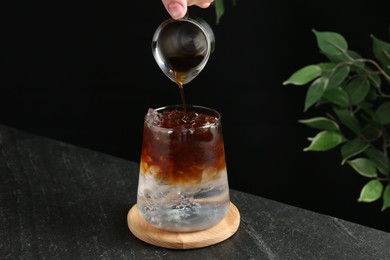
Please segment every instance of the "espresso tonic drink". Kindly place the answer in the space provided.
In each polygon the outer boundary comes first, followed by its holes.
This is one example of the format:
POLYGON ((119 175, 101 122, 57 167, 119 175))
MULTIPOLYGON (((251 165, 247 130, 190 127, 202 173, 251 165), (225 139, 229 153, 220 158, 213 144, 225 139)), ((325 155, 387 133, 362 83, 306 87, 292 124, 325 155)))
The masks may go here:
POLYGON ((230 204, 229 191, 220 114, 216 111, 207 107, 193 106, 186 106, 185 110, 179 105, 149 110, 145 118, 137 199, 137 207, 142 217, 149 223, 158 228, 170 231, 181 232, 197 231, 208 228, 216 224, 224 218, 230 204))

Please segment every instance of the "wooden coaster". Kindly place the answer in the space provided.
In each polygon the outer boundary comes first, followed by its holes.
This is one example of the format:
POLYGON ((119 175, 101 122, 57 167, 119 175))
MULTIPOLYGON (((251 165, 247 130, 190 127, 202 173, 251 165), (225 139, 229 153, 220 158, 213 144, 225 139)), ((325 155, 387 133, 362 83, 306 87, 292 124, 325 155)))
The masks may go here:
POLYGON ((215 225, 210 228, 204 230, 193 232, 172 232, 159 229, 147 223, 139 213, 136 204, 129 210, 127 217, 127 221, 129 229, 136 237, 145 242, 156 246, 174 249, 190 249, 204 247, 216 244, 225 240, 233 235, 238 229, 240 222, 240 214, 236 206, 230 202, 230 206, 225 218, 215 225))

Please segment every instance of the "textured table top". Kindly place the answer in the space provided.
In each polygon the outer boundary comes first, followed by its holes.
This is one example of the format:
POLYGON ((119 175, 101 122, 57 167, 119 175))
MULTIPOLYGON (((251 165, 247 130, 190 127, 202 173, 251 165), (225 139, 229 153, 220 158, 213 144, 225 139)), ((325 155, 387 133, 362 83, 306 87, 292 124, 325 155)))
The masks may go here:
POLYGON ((231 190, 231 200, 240 211, 241 221, 238 231, 230 238, 218 244, 203 248, 186 250, 166 249, 150 245, 138 239, 129 231, 126 220, 127 213, 136 202, 136 193, 138 182, 138 163, 129 161, 61 142, 33 135, 4 126, 0 126, 0 259, 194 259, 293 259, 390 259, 390 234, 385 232, 325 215, 320 214, 235 190, 231 190))

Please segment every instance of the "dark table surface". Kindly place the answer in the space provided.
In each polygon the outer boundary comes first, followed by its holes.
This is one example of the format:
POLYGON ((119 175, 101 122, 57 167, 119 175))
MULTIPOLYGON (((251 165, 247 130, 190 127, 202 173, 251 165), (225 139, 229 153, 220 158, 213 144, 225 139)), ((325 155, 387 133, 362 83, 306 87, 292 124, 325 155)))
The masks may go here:
POLYGON ((136 202, 136 193, 138 182, 138 163, 129 161, 61 142, 37 136, 4 126, 0 126, 0 259, 203 259, 376 259, 390 259, 390 234, 385 232, 325 215, 320 214, 235 190, 231 190, 231 200, 241 212, 241 222, 238 231, 230 238, 218 244, 203 248, 183 250, 161 248, 145 243, 137 238, 129 231, 126 218, 129 210, 136 202))

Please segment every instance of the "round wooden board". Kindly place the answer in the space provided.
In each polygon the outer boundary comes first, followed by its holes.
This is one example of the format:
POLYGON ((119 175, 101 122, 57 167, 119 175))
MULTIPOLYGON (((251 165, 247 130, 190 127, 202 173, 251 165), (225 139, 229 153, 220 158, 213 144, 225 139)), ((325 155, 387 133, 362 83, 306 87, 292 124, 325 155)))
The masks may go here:
POLYGON ((214 226, 204 230, 193 232, 172 232, 159 229, 147 223, 139 213, 136 204, 129 210, 127 217, 127 221, 129 229, 136 237, 145 242, 156 246, 174 249, 189 249, 205 247, 216 244, 225 240, 233 235, 238 229, 240 222, 240 214, 236 206, 231 202, 229 209, 224 219, 214 226))

